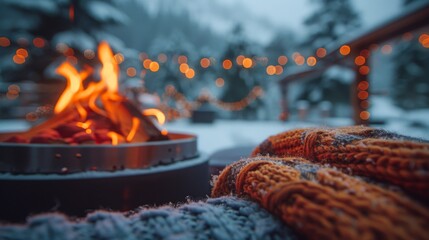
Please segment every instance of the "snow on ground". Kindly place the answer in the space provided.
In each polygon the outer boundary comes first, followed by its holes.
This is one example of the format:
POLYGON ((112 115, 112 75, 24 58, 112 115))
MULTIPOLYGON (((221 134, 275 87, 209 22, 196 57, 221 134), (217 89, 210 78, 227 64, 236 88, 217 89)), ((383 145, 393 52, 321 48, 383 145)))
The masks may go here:
POLYGON ((197 135, 198 139, 198 150, 209 155, 219 150, 227 148, 243 146, 256 146, 269 136, 277 134, 290 129, 314 126, 314 124, 297 122, 291 123, 287 123, 276 121, 260 121, 218 120, 211 124, 192 124, 185 120, 174 122, 166 125, 167 129, 172 132, 178 132, 191 133, 197 135))

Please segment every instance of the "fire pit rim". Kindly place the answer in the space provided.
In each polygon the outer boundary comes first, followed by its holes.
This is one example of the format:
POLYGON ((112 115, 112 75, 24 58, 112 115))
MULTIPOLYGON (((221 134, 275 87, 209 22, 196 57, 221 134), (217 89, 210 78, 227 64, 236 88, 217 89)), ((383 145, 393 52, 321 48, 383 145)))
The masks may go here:
POLYGON ((207 161, 207 157, 204 153, 199 153, 196 157, 187 161, 181 161, 176 164, 162 165, 154 167, 145 168, 141 169, 127 169, 115 171, 97 171, 79 172, 67 174, 54 173, 50 174, 22 174, 4 173, 0 172, 0 181, 8 180, 15 181, 51 181, 53 180, 58 181, 81 180, 88 179, 92 180, 97 179, 112 178, 129 177, 136 176, 147 175, 179 170, 201 164, 207 161))
POLYGON ((173 138, 169 140, 137 143, 132 143, 113 145, 97 144, 89 145, 43 144, 34 144, 0 143, 0 153, 3 157, 0 160, 0 172, 6 173, 9 172, 16 174, 40 174, 67 173, 67 174, 90 171, 112 171, 128 169, 142 169, 162 164, 167 164, 194 158, 198 156, 197 145, 197 136, 192 134, 178 133, 173 132, 168 135, 173 138))
MULTIPOLYGON (((32 143, 20 143, 0 142, 0 146, 11 147, 23 146, 23 147, 56 148, 61 148, 65 147, 74 148, 111 148, 112 146, 120 148, 123 147, 132 147, 156 145, 161 145, 170 143, 171 141, 180 142, 190 142, 198 138, 197 135, 185 133, 177 132, 169 132, 167 136, 174 136, 180 138, 176 138, 165 140, 152 141, 136 143, 122 143, 117 145, 105 144, 62 144, 56 143, 52 144, 32 143)), ((4 133, 0 133, 0 137, 4 133)), ((7 135, 12 134, 8 132, 7 135)), ((15 133, 19 134, 20 132, 15 133)))

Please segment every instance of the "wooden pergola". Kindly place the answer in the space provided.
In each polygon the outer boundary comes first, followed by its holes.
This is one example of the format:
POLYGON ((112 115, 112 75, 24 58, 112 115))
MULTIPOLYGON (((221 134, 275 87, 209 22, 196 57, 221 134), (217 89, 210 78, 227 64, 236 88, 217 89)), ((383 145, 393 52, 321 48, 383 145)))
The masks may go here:
POLYGON ((369 68, 365 65, 369 62, 370 52, 376 45, 407 34, 413 31, 429 26, 429 2, 424 1, 413 5, 406 9, 403 13, 388 21, 358 35, 337 45, 328 48, 329 52, 324 58, 320 58, 316 66, 312 67, 300 67, 299 71, 291 73, 279 81, 282 97, 282 102, 283 114, 288 115, 288 105, 287 101, 288 85, 293 82, 319 77, 330 67, 334 65, 342 65, 354 69, 355 73, 355 78, 351 86, 351 102, 353 109, 353 119, 356 124, 361 124, 366 125, 369 123, 368 104, 367 100, 369 96, 368 78, 369 68), (340 48, 348 45, 350 53, 344 54, 340 54, 340 48), (361 55, 364 59, 363 64, 354 64, 355 58, 361 55))

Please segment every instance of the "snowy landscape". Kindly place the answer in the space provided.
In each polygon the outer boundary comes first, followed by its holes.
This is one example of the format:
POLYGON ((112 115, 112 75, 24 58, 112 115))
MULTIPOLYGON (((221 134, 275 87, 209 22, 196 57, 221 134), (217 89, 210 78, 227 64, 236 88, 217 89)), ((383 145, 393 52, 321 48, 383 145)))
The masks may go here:
MULTIPOLYGON (((397 0, 333 1, 227 1, 223 0, 183 1, 164 0, 160 1, 112 0, 106 2, 90 1, 76 5, 51 1, 35 2, 1 1, 3 12, 0 39, 0 115, 0 130, 23 129, 49 118, 53 107, 66 82, 54 70, 64 60, 73 62, 82 70, 85 65, 98 66, 96 47, 103 39, 113 47, 120 65, 120 89, 142 109, 153 107, 161 109, 167 117, 168 130, 191 132, 200 136, 201 148, 211 152, 229 146, 254 145, 270 135, 292 128, 306 126, 342 126, 354 124, 351 88, 356 76, 352 58, 345 57, 323 71, 320 75, 296 81, 288 85, 287 91, 282 92, 279 82, 289 75, 310 70, 329 63, 325 55, 349 40, 427 3, 425 0, 407 1, 397 0), (216 119, 212 125, 191 124, 189 118, 203 106, 216 114, 216 119), (324 56, 314 53, 321 48, 325 51, 324 56), (20 48, 28 56, 22 57, 20 48), (57 22, 46 27, 47 22, 57 22), (225 61, 230 60, 230 66, 225 61)), ((429 54, 423 38, 429 30, 427 26, 379 44, 368 51, 369 59, 365 64, 370 69, 364 102, 369 125, 416 137, 429 138, 429 54)))

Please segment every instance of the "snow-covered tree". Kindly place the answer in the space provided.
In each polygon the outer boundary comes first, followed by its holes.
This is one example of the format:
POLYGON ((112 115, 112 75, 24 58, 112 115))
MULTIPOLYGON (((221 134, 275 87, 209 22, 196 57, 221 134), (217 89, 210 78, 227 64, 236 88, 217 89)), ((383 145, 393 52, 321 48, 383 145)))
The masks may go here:
POLYGON ((10 39, 11 44, 3 55, 0 67, 1 80, 10 81, 18 81, 22 80, 43 81, 53 76, 46 75, 49 64, 65 55, 73 55, 81 61, 93 62, 97 58, 84 58, 84 50, 95 51, 99 41, 106 40, 115 50, 122 50, 123 46, 120 40, 105 31, 105 26, 113 24, 122 24, 127 22, 127 16, 114 7, 122 1, 116 0, 99 1, 95 0, 42 0, 38 1, 28 0, 2 0, 0 4, 0 31, 4 37, 10 39), (22 65, 13 64, 12 57, 18 47, 28 49, 29 57, 22 65), (36 38, 41 38, 44 44, 36 48, 32 42, 36 38), (65 53, 68 48, 74 50, 65 53))
MULTIPOLYGON (((241 25, 237 25, 233 30, 231 40, 220 59, 222 61, 227 59, 233 62, 231 69, 221 69, 220 73, 225 81, 225 85, 223 88, 223 92, 220 97, 223 102, 236 102, 244 99, 255 86, 260 86, 262 80, 259 76, 260 73, 264 73, 263 69, 260 65, 255 68, 245 68, 236 63, 237 56, 243 56, 251 58, 255 56, 258 50, 249 43, 244 36, 241 25)), ((254 118, 257 110, 261 106, 261 102, 259 100, 254 102, 242 110, 233 113, 233 118, 254 118)))
MULTIPOLYGON (((329 44, 338 44, 342 36, 356 29, 360 26, 360 19, 358 14, 356 13, 350 0, 312 0, 317 6, 317 10, 304 21, 309 33, 307 39, 301 44, 303 48, 303 52, 307 51, 314 53, 314 50, 320 47, 324 47, 329 44)), ((350 103, 350 77, 347 69, 336 67, 332 67, 321 76, 305 83, 302 94, 297 98, 308 100, 313 106, 317 106, 320 102, 325 101, 331 102, 335 109, 350 103)))
POLYGON ((355 30, 360 26, 360 19, 358 14, 354 10, 350 0, 312 0, 318 7, 314 13, 305 20, 305 24, 309 32, 308 38, 303 45, 306 46, 310 46, 315 49, 336 41, 343 35, 348 32, 355 30))
MULTIPOLYGON (((394 58, 395 64, 395 73, 394 84, 392 90, 394 101, 400 108, 408 109, 429 108, 429 50, 420 44, 417 36, 408 41, 404 41, 398 44, 396 53, 394 58)), ((420 0, 405 0, 404 3, 405 6, 420 0)))

